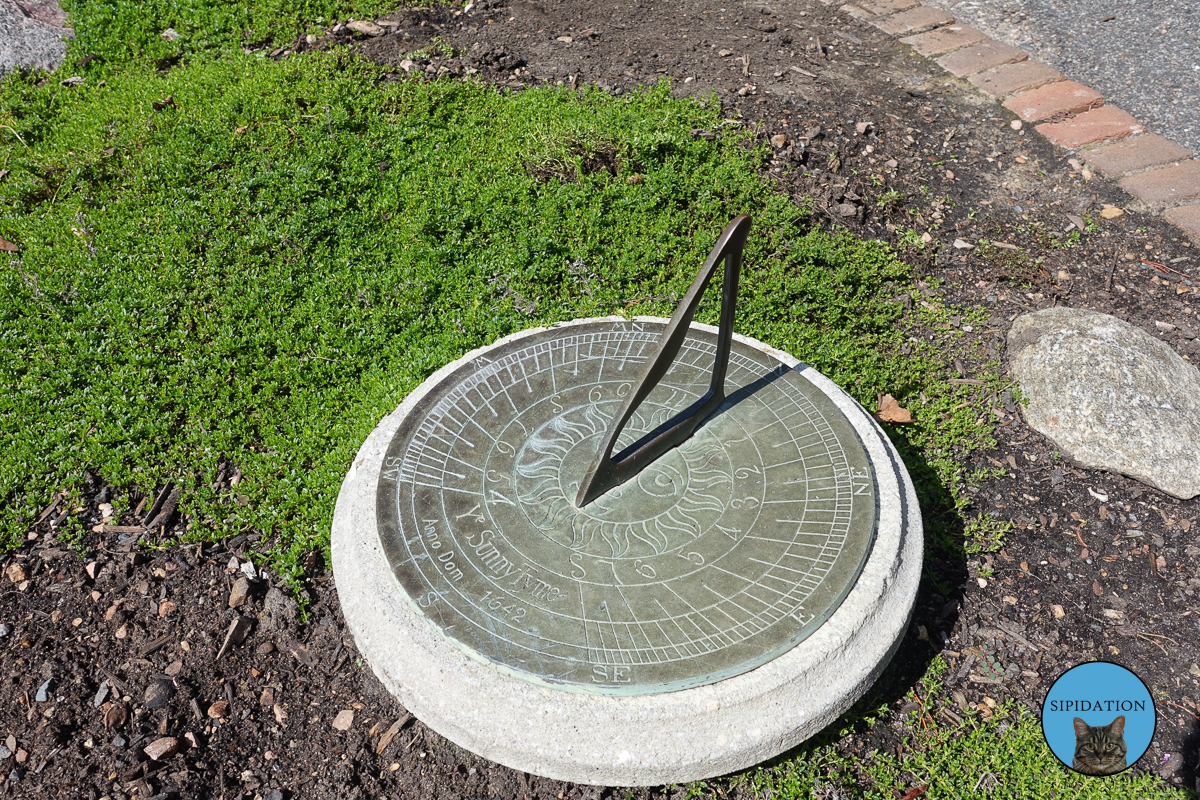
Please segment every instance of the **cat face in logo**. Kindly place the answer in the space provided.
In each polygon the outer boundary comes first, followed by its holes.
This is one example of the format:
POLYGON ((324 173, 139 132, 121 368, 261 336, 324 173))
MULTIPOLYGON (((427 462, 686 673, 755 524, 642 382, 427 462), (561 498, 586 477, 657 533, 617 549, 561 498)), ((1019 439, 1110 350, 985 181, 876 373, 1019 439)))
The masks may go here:
POLYGON ((1076 738, 1076 746, 1072 766, 1078 772, 1091 775, 1111 775, 1127 768, 1126 757, 1127 749, 1123 737, 1126 716, 1120 715, 1106 726, 1090 726, 1083 719, 1075 717, 1073 721, 1076 738))

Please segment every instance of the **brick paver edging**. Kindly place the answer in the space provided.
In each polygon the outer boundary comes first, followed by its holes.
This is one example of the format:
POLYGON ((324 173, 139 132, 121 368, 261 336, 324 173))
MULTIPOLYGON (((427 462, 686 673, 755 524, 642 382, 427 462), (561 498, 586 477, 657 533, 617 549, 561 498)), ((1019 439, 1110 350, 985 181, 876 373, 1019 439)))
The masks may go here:
MULTIPOLYGON (((1056 145, 1076 151, 1095 169, 1118 181, 1118 185, 1200 244, 1200 161, 1193 161, 1191 151, 1161 136, 1147 132, 1147 128, 1126 112, 1106 104, 1100 92, 1072 81, 1048 65, 1029 59, 1026 52, 991 39, 979 31, 957 23, 946 12, 907 0, 855 0, 840 7, 841 11, 894 37, 990 95, 1025 122, 1036 123, 1035 130, 1056 145)), ((821 0, 828 6, 835 0, 821 0)))

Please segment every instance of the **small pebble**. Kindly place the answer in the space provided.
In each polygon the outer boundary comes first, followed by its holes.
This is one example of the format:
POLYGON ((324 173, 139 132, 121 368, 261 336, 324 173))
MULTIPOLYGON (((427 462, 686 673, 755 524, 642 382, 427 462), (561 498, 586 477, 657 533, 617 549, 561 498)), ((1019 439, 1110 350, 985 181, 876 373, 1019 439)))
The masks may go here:
POLYGON ((237 608, 245 604, 249 594, 250 588, 250 579, 243 575, 236 580, 231 590, 228 602, 229 608, 237 608))
POLYGON ((124 748, 127 743, 126 739, 120 735, 116 735, 112 740, 112 745, 117 748, 124 748))
POLYGON ((144 748, 143 752, 150 758, 156 761, 171 757, 177 752, 178 746, 178 740, 173 737, 162 737, 152 742, 144 748))
POLYGON ((154 709, 165 707, 174 693, 174 687, 167 681, 159 680, 155 679, 147 687, 144 694, 143 701, 147 708, 154 709))
POLYGON ((93 706, 99 708, 104 703, 109 693, 109 686, 107 681, 103 681, 100 685, 96 694, 93 700, 93 706))
POLYGON ((53 680, 48 679, 42 683, 37 691, 35 698, 36 702, 48 702, 48 690, 53 680))

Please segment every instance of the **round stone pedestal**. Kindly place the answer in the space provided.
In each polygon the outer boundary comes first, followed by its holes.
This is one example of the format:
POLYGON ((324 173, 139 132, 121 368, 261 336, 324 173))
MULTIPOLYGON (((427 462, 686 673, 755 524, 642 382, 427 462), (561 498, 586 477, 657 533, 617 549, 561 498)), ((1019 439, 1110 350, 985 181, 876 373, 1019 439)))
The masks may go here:
MULTIPOLYGON (((745 768, 791 748, 827 726, 864 694, 886 666, 907 629, 921 572, 922 526, 914 488, 895 448, 865 410, 825 377, 790 356, 744 336, 735 339, 795 371, 829 398, 848 420, 871 461, 877 501, 875 536, 857 581, 827 619, 798 644, 748 671, 691 688, 626 696, 575 691, 521 679, 476 658, 435 629, 401 589, 380 539, 377 492, 388 448, 400 427, 421 409, 422 400, 457 368, 498 348, 547 329, 522 332, 470 354, 437 372, 379 424, 360 449, 339 493, 332 529, 333 566, 344 615, 359 649, 383 684, 424 723, 464 748, 510 767, 555 779, 603 785, 653 785, 688 782, 745 768)), ((715 334, 713 327, 693 324, 693 329, 715 334)))

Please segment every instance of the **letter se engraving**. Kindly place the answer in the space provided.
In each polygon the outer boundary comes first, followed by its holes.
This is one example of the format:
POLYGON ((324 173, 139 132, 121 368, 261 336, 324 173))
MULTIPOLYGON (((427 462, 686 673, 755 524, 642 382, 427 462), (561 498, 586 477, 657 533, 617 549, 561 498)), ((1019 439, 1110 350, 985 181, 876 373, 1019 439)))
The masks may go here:
POLYGON ((615 684, 624 683, 630 683, 632 680, 632 668, 627 665, 598 665, 593 665, 592 672, 592 682, 597 683, 615 684))

